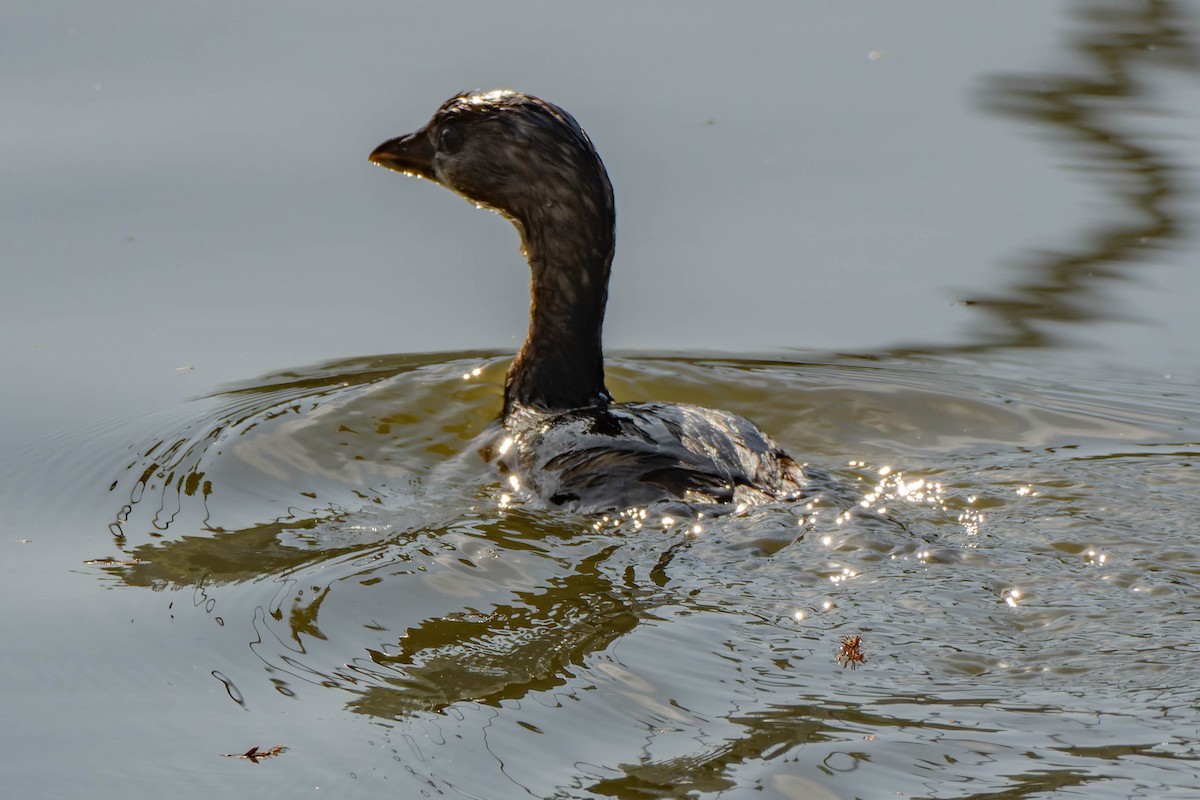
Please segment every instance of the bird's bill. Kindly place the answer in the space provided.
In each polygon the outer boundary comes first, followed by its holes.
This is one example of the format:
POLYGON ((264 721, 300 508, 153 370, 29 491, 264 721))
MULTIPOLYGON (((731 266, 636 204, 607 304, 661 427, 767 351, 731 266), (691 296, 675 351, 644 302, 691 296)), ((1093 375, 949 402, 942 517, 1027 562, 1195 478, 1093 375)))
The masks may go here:
POLYGON ((434 150, 426 131, 422 129, 410 134, 387 141, 380 145, 370 154, 369 159, 372 163, 406 174, 434 180, 433 165, 434 150))

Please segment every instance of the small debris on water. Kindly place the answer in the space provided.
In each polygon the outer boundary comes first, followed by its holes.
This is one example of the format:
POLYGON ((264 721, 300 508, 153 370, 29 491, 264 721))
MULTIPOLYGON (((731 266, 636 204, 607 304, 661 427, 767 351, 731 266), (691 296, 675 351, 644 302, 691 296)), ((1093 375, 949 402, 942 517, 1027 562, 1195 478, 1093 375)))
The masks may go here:
POLYGON ((865 663, 866 656, 861 649, 861 636, 847 636, 842 638, 840 648, 835 660, 845 669, 848 665, 851 669, 856 669, 858 664, 865 663))
POLYGON ((243 753, 227 754, 220 754, 224 757, 237 758, 245 759, 257 764, 259 760, 277 756, 286 751, 286 748, 282 746, 276 746, 268 750, 260 750, 256 745, 243 753))

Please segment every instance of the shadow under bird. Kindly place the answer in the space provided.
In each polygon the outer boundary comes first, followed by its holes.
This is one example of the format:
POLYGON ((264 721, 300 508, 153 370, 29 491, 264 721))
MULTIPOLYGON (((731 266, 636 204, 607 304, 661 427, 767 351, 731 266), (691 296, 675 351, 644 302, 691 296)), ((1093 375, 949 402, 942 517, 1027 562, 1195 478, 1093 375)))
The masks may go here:
POLYGON ((532 274, 530 320, 527 336, 506 375, 503 409, 494 440, 481 451, 512 487, 551 506, 586 513, 620 510, 677 500, 692 505, 752 504, 803 497, 812 477, 753 422, 729 412, 684 404, 614 401, 605 386, 601 338, 608 283, 615 244, 615 211, 612 187, 600 157, 576 119, 556 105, 522 93, 504 90, 461 93, 445 102, 423 128, 379 145, 369 156, 374 164, 430 180, 508 218, 518 230, 532 274))

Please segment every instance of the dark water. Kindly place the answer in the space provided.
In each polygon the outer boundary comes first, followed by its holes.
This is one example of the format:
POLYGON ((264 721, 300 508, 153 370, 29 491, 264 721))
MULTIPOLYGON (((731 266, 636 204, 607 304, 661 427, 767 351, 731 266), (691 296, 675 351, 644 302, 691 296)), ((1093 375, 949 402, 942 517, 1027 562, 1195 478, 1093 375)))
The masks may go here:
POLYGON ((327 8, 320 4, 182 10, 132 2, 121 8, 19 5, 1 35, 5 196, 0 332, 5 420, 0 426, 0 785, 15 797, 281 796, 922 798, 1200 797, 1200 472, 1200 392, 1195 171, 1200 162, 1195 10, 1187 3, 927 3, 817 7, 568 10, 552 5, 327 8), (473 453, 472 440, 496 416, 506 360, 523 331, 524 269, 507 225, 423 184, 369 169, 364 157, 378 141, 416 126, 453 90, 495 84, 534 90, 572 110, 599 144, 617 188, 621 236, 608 324, 610 389, 618 397, 721 406, 750 417, 845 488, 814 501, 691 518, 658 508, 600 519, 545 513, 508 496, 473 453), (842 641, 857 635, 865 661, 847 669, 842 641), (285 748, 257 763, 221 755, 285 748))

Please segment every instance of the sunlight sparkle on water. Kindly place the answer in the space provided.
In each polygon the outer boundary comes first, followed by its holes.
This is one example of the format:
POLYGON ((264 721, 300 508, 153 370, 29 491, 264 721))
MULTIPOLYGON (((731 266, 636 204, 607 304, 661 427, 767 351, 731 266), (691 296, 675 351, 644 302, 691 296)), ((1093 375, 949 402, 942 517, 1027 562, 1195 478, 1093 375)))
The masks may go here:
POLYGON ((463 380, 468 380, 479 377, 482 373, 482 368, 477 367, 462 375, 463 380))
POLYGON ((649 511, 644 507, 628 507, 614 514, 604 514, 599 521, 593 523, 594 530, 602 530, 605 526, 618 527, 629 522, 635 531, 641 531, 649 511))
POLYGON ((837 574, 830 576, 830 580, 835 584, 837 584, 857 576, 858 574, 855 570, 848 568, 843 568, 840 574, 837 574))
POLYGON ((1007 605, 1015 608, 1020 600, 1022 599, 1022 592, 1016 587, 1007 589, 1001 593, 1007 605))
POLYGON ((963 527, 966 533, 971 536, 977 536, 984 521, 984 515, 979 511, 972 509, 961 511, 958 517, 958 521, 963 527))
MULTIPOLYGON (((872 508, 880 514, 888 513, 889 505, 876 505, 884 501, 893 501, 929 505, 946 511, 944 488, 941 483, 921 478, 906 480, 904 473, 898 471, 889 464, 874 470, 882 477, 874 487, 864 492, 863 498, 858 504, 864 508, 872 508)), ((853 462, 864 467, 866 462, 853 462)))

